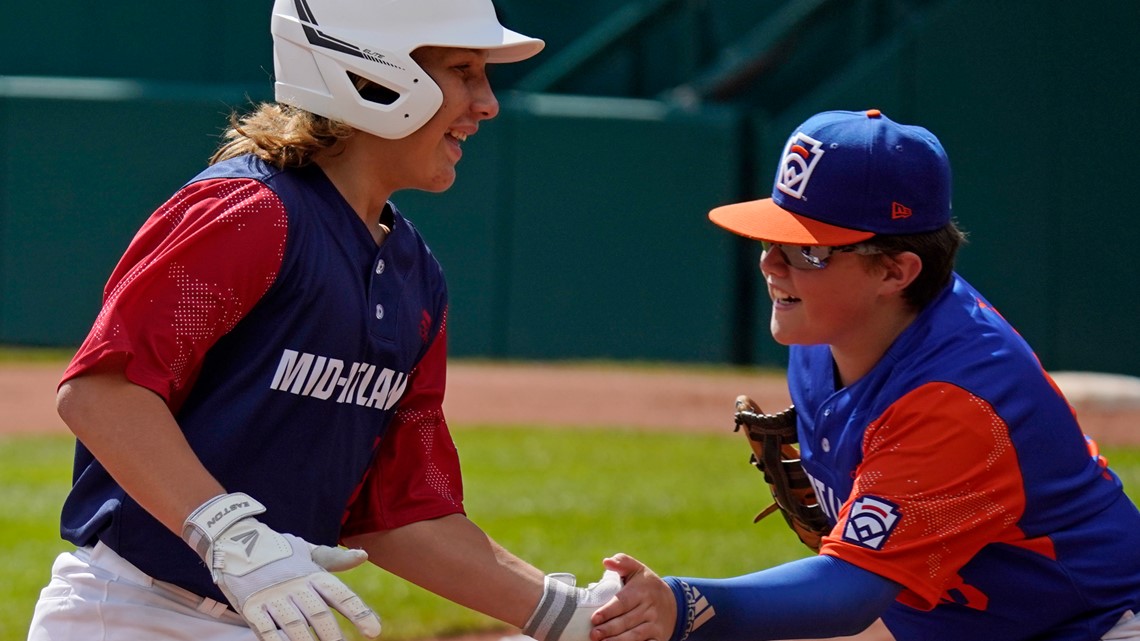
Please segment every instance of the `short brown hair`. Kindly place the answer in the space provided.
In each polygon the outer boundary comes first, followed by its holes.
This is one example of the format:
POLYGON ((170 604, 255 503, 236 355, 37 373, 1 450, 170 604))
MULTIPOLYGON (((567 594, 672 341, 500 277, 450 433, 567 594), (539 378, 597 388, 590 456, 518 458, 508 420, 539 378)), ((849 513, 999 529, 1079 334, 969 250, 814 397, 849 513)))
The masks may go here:
POLYGON ((354 133, 355 129, 343 123, 294 107, 278 103, 262 103, 243 117, 233 113, 230 118, 230 125, 223 135, 223 143, 210 159, 210 165, 245 154, 253 154, 278 168, 299 167, 309 164, 316 153, 329 149, 354 133))
MULTIPOLYGON (((919 256, 922 262, 921 272, 903 292, 903 299, 915 310, 921 310, 938 296, 950 281, 954 269, 957 252, 966 242, 966 234, 952 221, 945 226, 935 231, 908 235, 877 235, 861 243, 878 249, 887 256, 904 252, 912 252, 919 256)), ((869 256, 873 260, 877 256, 869 256)))

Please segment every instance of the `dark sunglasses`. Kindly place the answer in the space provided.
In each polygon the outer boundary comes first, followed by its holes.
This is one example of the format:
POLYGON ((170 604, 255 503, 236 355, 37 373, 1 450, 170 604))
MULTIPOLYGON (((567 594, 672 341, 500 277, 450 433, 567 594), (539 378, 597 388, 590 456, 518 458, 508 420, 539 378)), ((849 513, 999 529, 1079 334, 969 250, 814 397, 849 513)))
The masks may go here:
POLYGON ((812 270, 824 269, 832 255, 839 253, 854 253, 864 255, 870 255, 882 253, 880 249, 863 244, 856 244, 840 246, 826 246, 788 245, 761 241, 764 256, 774 248, 778 249, 786 264, 795 269, 812 270))

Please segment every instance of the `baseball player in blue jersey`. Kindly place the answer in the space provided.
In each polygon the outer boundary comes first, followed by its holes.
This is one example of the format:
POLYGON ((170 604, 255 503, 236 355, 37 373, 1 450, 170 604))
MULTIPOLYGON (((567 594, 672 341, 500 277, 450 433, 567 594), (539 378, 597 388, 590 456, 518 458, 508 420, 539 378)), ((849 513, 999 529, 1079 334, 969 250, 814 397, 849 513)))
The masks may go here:
POLYGON ((793 132, 783 152, 771 198, 719 207, 708 214, 715 224, 764 244, 760 265, 772 303, 770 329, 775 341, 789 346, 788 382, 802 461, 829 526, 817 555, 733 579, 659 577, 631 556, 617 555, 604 563, 625 577, 626 587, 594 615, 593 641, 719 641, 830 637, 857 634, 879 618, 898 641, 1140 639, 1140 549, 1135 540, 1140 514, 1079 426, 1073 411, 1027 344, 986 299, 952 269, 962 235, 951 218, 951 168, 940 142, 926 128, 897 124, 878 111, 817 113, 793 132))
POLYGON ((277 99, 234 122, 210 167, 181 188, 146 221, 113 271, 95 324, 62 378, 58 410, 77 438, 72 489, 63 506, 61 532, 77 548, 58 557, 32 617, 30 641, 93 639, 342 640, 334 609, 370 639, 381 633, 380 617, 332 573, 370 561, 439 595, 514 625, 541 641, 586 641, 589 614, 617 588, 616 575, 583 589, 565 575, 547 575, 499 546, 465 516, 458 456, 443 417, 448 297, 443 272, 416 229, 389 199, 399 189, 442 191, 452 186, 464 141, 500 109, 487 78, 487 64, 516 62, 537 54, 544 43, 502 27, 490 0, 278 0, 271 11, 277 99))

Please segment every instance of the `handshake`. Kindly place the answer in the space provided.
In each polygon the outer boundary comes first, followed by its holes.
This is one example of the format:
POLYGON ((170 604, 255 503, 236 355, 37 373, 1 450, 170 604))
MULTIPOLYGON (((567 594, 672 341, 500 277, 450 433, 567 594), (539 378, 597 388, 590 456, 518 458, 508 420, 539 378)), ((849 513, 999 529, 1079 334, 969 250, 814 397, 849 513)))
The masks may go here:
MULTIPOLYGON (((357 595, 329 572, 348 570, 368 560, 366 551, 313 545, 296 536, 276 532, 253 517, 265 511, 265 506, 246 494, 236 493, 215 497, 194 511, 184 523, 183 538, 199 555, 210 569, 213 578, 234 608, 263 641, 313 641, 315 631, 319 641, 340 641, 344 639, 331 609, 335 609, 354 624, 362 636, 375 639, 381 632, 381 620, 357 595)), ((576 587, 573 574, 552 574, 545 577, 542 597, 522 632, 540 641, 589 641, 592 614, 621 590, 622 582, 617 572, 606 571, 600 581, 585 588, 576 587)))
POLYGON ((546 576, 543 596, 536 609, 523 629, 523 633, 540 641, 588 641, 592 625, 590 619, 594 612, 613 598, 622 587, 622 580, 616 572, 608 569, 599 581, 584 588, 575 587, 576 579, 572 574, 552 574, 546 576))

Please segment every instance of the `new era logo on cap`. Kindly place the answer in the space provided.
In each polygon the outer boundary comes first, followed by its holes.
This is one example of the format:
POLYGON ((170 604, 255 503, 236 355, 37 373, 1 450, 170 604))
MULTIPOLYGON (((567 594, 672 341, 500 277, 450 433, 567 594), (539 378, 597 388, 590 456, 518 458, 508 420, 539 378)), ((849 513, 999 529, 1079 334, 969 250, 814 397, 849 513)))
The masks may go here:
POLYGON ((804 199, 804 191, 807 187, 814 169, 824 153, 820 142, 800 132, 791 137, 786 145, 776 184, 778 189, 788 195, 798 199, 804 199))

